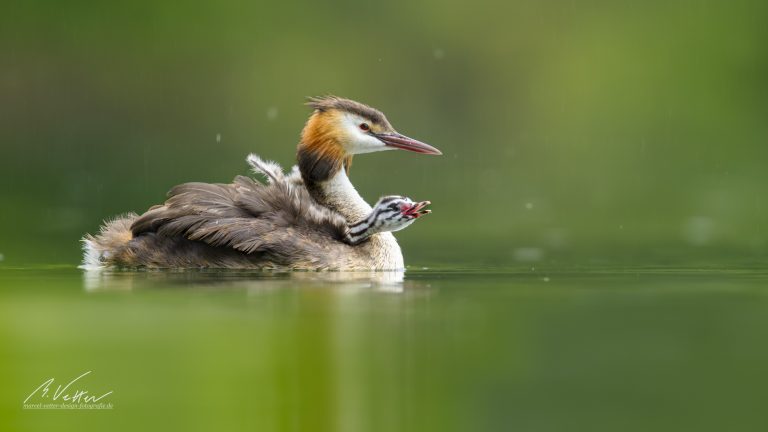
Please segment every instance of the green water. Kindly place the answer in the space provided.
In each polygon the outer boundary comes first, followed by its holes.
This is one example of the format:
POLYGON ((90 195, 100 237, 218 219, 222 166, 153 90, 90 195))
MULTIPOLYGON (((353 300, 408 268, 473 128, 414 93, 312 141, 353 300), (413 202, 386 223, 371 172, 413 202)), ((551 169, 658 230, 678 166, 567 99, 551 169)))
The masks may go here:
POLYGON ((155 430, 250 430, 433 431, 519 430, 532 431, 765 430, 768 424, 765 402, 768 395, 768 291, 768 271, 751 269, 575 268, 569 270, 503 269, 411 269, 401 282, 380 275, 331 273, 270 274, 247 272, 119 272, 88 274, 71 267, 0 269, 0 430, 138 430, 150 423, 155 430), (107 397, 114 409, 95 411, 43 411, 22 409, 22 401, 44 380, 68 381, 90 370, 81 383, 93 393, 115 392, 107 397))

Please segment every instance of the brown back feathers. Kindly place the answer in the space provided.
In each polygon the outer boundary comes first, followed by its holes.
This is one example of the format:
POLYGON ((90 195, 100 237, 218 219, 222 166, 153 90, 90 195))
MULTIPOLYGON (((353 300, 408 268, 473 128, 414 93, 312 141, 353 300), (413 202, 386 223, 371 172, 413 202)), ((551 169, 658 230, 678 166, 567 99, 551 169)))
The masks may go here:
POLYGON ((297 268, 330 269, 355 267, 350 259, 360 259, 352 247, 343 242, 348 228, 347 221, 339 214, 315 203, 295 172, 286 177, 278 166, 251 155, 248 160, 257 171, 264 174, 268 181, 264 184, 243 176, 236 177, 232 184, 187 183, 174 187, 163 205, 155 206, 139 217, 134 216, 120 220, 121 232, 106 231, 109 236, 102 235, 86 239, 95 247, 108 252, 99 255, 102 264, 135 267, 206 267, 297 268), (118 246, 113 239, 119 237, 121 241, 118 246), (131 220, 130 233, 126 228, 131 220))

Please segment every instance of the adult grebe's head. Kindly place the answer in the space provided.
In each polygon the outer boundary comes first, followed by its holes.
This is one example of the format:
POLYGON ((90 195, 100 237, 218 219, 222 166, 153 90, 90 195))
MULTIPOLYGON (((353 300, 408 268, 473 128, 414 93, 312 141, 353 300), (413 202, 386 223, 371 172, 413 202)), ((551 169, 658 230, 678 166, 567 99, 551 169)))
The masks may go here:
POLYGON ((297 155, 300 169, 304 178, 315 182, 327 180, 342 168, 349 169, 353 155, 389 150, 400 149, 425 154, 441 155, 439 150, 427 144, 400 134, 395 130, 380 111, 358 102, 333 96, 310 98, 308 104, 314 111, 303 129, 297 155))

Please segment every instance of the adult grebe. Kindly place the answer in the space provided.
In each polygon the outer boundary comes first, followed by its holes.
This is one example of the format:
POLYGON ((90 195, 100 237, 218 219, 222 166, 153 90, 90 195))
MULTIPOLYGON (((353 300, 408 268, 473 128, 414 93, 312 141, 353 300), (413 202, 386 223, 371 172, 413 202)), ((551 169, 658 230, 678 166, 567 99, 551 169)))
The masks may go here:
POLYGON ((402 253, 392 232, 405 228, 427 212, 428 201, 416 202, 401 196, 382 197, 373 208, 363 200, 350 182, 348 175, 353 155, 393 149, 402 149, 425 154, 442 154, 436 148, 397 133, 380 111, 352 100, 328 96, 310 99, 308 103, 314 110, 302 132, 297 154, 298 165, 287 175, 276 163, 267 162, 252 154, 247 159, 254 171, 267 177, 264 184, 243 176, 236 177, 232 184, 188 183, 173 187, 165 204, 154 206, 142 215, 127 214, 105 223, 97 235, 84 237, 84 268, 124 267, 169 268, 239 268, 329 270, 399 270, 404 268, 402 253))

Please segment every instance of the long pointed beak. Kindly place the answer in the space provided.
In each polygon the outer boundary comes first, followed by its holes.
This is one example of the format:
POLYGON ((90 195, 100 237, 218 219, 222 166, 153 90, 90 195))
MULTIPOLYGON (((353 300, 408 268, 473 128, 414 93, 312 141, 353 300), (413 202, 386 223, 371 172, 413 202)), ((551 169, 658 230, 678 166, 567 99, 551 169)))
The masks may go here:
POLYGON ((436 148, 422 142, 397 133, 383 133, 381 134, 372 134, 388 146, 423 154, 440 155, 443 153, 436 148))

